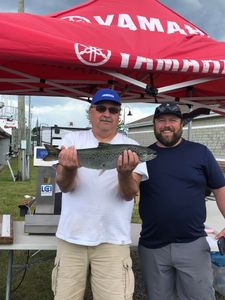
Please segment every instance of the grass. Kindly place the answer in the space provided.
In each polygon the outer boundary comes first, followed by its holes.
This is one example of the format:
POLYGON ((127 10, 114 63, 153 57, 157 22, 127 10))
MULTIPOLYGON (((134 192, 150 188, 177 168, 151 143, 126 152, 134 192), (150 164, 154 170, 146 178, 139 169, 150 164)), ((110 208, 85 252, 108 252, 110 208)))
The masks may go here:
MULTIPOLYGON (((55 251, 41 251, 33 257, 30 256, 35 252, 21 251, 14 251, 13 285, 12 285, 11 300, 31 300, 50 300, 54 298, 51 291, 51 272, 55 255, 55 251), (29 263, 29 265, 25 264, 29 263)), ((18 205, 22 203, 26 194, 33 196, 36 194, 36 168, 31 166, 30 171, 30 179, 25 181, 19 181, 13 182, 10 172, 8 167, 5 167, 0 173, 1 197, 0 208, 1 214, 11 214, 14 220, 25 220, 22 216, 20 218, 18 205)), ((0 297, 2 300, 5 296, 6 271, 7 265, 7 251, 1 251, 0 262, 0 268, 1 272, 0 281, 0 297)), ((17 159, 11 159, 11 165, 15 175, 17 173, 17 159)))
MULTIPOLYGON (((0 179, 1 187, 5 188, 1 190, 1 202, 0 206, 1 210, 5 214, 9 213, 13 216, 14 220, 20 220, 19 214, 18 205, 21 204, 24 198, 24 195, 28 194, 31 195, 35 195, 36 191, 36 171, 35 167, 31 168, 30 180, 24 181, 19 181, 13 182, 11 175, 7 166, 1 171, 0 175, 0 179)), ((11 164, 15 175, 17 173, 16 166, 16 159, 12 160, 11 159, 11 164)))
MULTIPOLYGON (((19 251, 15 251, 14 254, 13 282, 11 296, 11 300, 53 300, 53 296, 51 290, 51 273, 55 255, 55 251, 42 251, 31 257, 36 252, 19 251)), ((18 205, 22 203, 26 194, 33 196, 36 194, 36 168, 31 165, 30 172, 30 179, 22 182, 19 181, 13 182, 9 169, 6 166, 0 173, 1 196, 0 207, 1 214, 11 214, 14 220, 24 220, 24 218, 20 217, 18 205)), ((134 264, 134 269, 136 280, 136 284, 134 300, 146 300, 146 296, 145 294, 140 271, 136 249, 132 249, 131 253, 134 264)), ((1 272, 0 281, 0 298, 5 299, 5 291, 7 260, 7 251, 1 251, 0 256, 0 268, 1 272)), ((137 204, 136 203, 132 218, 132 223, 140 223, 137 204)), ((12 158, 11 163, 14 174, 17 174, 17 160, 12 158)), ((85 300, 90 300, 91 299, 90 289, 87 289, 85 300)), ((217 300, 225 300, 225 298, 217 294, 216 297, 217 300)))

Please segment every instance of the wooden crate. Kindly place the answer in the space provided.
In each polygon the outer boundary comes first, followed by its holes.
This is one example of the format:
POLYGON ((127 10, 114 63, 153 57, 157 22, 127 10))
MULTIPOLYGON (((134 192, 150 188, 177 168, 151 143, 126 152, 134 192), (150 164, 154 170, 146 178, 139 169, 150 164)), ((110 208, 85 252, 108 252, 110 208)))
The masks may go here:
POLYGON ((0 215, 0 244, 12 244, 13 242, 13 223, 12 216, 8 214, 2 214, 4 215, 0 215))

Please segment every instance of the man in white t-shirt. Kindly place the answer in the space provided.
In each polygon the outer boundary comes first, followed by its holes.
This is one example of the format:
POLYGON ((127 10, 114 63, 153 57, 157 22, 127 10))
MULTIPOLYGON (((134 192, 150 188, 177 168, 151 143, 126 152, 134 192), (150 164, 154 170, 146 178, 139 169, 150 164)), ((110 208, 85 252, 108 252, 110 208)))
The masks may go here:
POLYGON ((117 162, 117 168, 105 171, 100 175, 98 170, 80 167, 76 149, 98 147, 99 142, 114 144, 136 144, 138 143, 117 131, 119 121, 121 106, 120 98, 116 91, 109 89, 101 89, 94 95, 88 113, 89 119, 92 126, 92 130, 72 132, 63 137, 57 170, 56 181, 62 192, 62 209, 59 224, 56 235, 58 239, 57 253, 52 276, 52 287, 56 300, 83 300, 87 278, 90 270, 91 286, 94 300, 132 300, 134 288, 134 280, 129 245, 131 241, 130 235, 131 227, 131 220, 134 198, 139 189, 140 180, 146 180, 148 176, 145 163, 140 163, 137 154, 129 150, 120 155, 117 162))

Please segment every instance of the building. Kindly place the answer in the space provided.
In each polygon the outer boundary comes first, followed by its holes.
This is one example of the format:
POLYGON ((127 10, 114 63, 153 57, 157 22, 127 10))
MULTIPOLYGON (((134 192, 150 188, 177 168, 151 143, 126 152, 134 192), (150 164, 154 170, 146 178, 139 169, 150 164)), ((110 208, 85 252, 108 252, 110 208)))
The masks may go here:
POLYGON ((60 127, 56 125, 52 126, 41 126, 39 127, 40 129, 38 133, 38 145, 49 144, 56 146, 60 146, 61 142, 61 140, 65 134, 69 133, 71 131, 83 130, 87 130, 91 128, 85 128, 67 127, 60 127))
POLYGON ((10 138, 11 136, 0 127, 0 167, 6 165, 7 163, 8 156, 10 147, 10 138))
POLYGON ((11 149, 11 146, 12 132, 14 129, 18 128, 17 113, 17 108, 12 106, 6 106, 4 102, 0 102, 0 153, 0 165, 6 165, 7 163, 8 156, 11 149))
POLYGON ((7 133, 11 135, 14 128, 18 128, 18 108, 12 105, 12 99, 9 98, 5 99, 2 95, 0 99, 4 101, 0 102, 0 128, 4 130, 7 133))

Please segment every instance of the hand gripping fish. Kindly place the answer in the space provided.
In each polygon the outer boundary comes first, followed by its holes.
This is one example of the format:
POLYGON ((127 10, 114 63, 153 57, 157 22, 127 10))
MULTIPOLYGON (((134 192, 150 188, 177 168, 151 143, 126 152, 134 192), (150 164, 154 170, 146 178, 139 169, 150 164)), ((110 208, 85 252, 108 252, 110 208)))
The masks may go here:
MULTIPOLYGON (((77 149, 77 153, 79 161, 80 166, 93 169, 98 169, 107 170, 111 169, 116 168, 117 164, 117 160, 120 154, 122 154, 124 150, 130 150, 138 155, 140 162, 144 162, 152 159, 156 157, 156 152, 150 148, 138 145, 130 144, 115 144, 99 143, 98 147, 94 148, 77 149)), ((45 144, 44 145, 48 153, 43 159, 45 161, 50 161, 57 160, 59 154, 61 150, 51 145, 45 144)))

